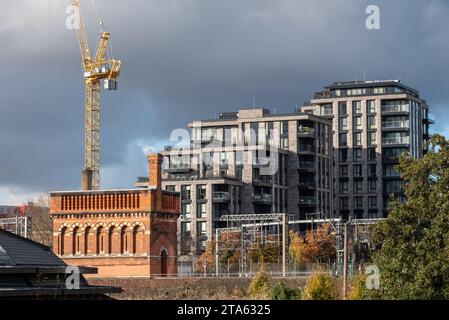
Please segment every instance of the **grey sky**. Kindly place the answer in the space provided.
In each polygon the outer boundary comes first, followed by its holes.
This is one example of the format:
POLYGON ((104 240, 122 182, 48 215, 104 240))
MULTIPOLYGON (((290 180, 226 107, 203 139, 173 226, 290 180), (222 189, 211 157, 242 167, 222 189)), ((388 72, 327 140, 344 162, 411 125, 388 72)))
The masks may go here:
MULTIPOLYGON (((162 147, 172 129, 185 127, 190 120, 214 117, 218 112, 250 106, 255 95, 257 104, 286 113, 311 98, 312 94, 333 81, 361 79, 365 73, 367 79, 401 79, 406 84, 418 89, 430 105, 438 121, 435 131, 449 134, 449 94, 447 77, 449 70, 449 2, 442 0, 399 0, 393 1, 327 0, 95 0, 110 32, 114 56, 124 62, 118 92, 102 92, 102 188, 130 187, 136 175, 146 174, 147 167, 144 152, 162 147), (366 30, 365 25, 365 7, 370 4, 379 5, 381 15, 381 30, 366 30)), ((0 204, 24 201, 34 193, 79 188, 83 154, 83 111, 84 91, 78 46, 74 32, 65 28, 65 9, 70 0, 21 0, 4 3, 0 15, 0 62, 2 69, 0 84, 0 204)), ((93 51, 99 28, 89 0, 81 1, 93 51)))

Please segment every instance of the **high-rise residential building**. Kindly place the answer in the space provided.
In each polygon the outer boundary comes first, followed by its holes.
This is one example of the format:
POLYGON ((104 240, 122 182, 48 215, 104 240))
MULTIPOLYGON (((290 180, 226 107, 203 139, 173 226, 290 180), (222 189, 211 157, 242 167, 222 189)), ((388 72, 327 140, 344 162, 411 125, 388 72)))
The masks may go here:
POLYGON ((420 158, 426 153, 429 139, 429 126, 432 122, 427 103, 421 98, 418 91, 402 84, 399 80, 371 81, 337 82, 316 93, 308 106, 301 107, 301 112, 309 112, 331 120, 333 129, 334 169, 334 205, 335 215, 344 217, 369 218, 385 217, 389 204, 389 195, 393 194, 403 199, 402 181, 395 167, 401 154, 407 150, 413 157, 420 158))
MULTIPOLYGON (((332 184, 332 173, 331 122, 323 117, 304 113, 282 114, 271 114, 267 109, 244 109, 237 112, 221 113, 218 119, 190 122, 191 137, 187 148, 168 147, 164 153, 163 189, 180 192, 181 196, 181 217, 178 223, 178 248, 181 255, 200 254, 205 250, 206 241, 211 238, 216 227, 225 227, 226 223, 219 220, 223 215, 234 214, 271 213, 285 213, 294 214, 297 219, 305 218, 307 214, 319 212, 329 217, 333 213, 332 184)), ((148 183, 143 179, 135 185, 145 187, 148 183)))

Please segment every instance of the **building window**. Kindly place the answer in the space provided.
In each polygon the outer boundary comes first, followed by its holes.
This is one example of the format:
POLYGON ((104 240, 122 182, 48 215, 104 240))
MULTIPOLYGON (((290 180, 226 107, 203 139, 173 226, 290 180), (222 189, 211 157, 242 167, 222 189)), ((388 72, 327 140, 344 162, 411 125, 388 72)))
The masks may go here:
POLYGON ((340 133, 339 136, 339 145, 342 146, 347 146, 347 134, 345 133, 340 133))
POLYGON ((338 107, 339 115, 347 115, 347 103, 344 101, 338 103, 338 107))
POLYGON ((372 196, 368 198, 369 205, 369 209, 377 209, 377 198, 376 196, 372 196))
POLYGON ((339 130, 342 131, 346 130, 348 129, 347 124, 347 118, 345 117, 340 117, 339 120, 339 130))
POLYGON ((202 222, 197 222, 197 236, 201 237, 205 237, 207 236, 206 229, 206 222, 204 221, 200 221, 202 222))
POLYGON ((332 104, 325 104, 321 105, 321 114, 322 116, 331 115, 333 114, 332 109, 332 104))
POLYGON ((206 199, 206 185, 198 185, 197 188, 197 198, 198 200, 202 200, 206 199))
POLYGON ((204 253, 206 249, 206 240, 200 240, 198 241, 197 250, 198 252, 196 253, 200 254, 204 253))
POLYGON ((181 254, 189 254, 191 251, 191 223, 189 222, 182 222, 181 225, 181 254))
POLYGON ((375 177, 377 175, 376 170, 377 172, 377 168, 376 164, 368 164, 367 169, 368 167, 368 176, 371 177, 375 177))
POLYGON ((400 177, 400 173, 396 169, 395 165, 384 165, 383 170, 383 175, 386 177, 400 177))
POLYGON ((361 162, 362 160, 362 149, 356 148, 358 149, 353 149, 353 161, 356 162, 361 162))
POLYGON ((348 150, 346 149, 340 149, 339 152, 339 161, 342 162, 347 162, 348 160, 348 150))
POLYGON ((181 206, 181 212, 183 217, 187 219, 190 219, 191 217, 191 204, 189 203, 183 203, 181 206))
POLYGON ((357 196, 358 197, 354 197, 354 209, 356 210, 363 209, 363 197, 357 196))
POLYGON ((368 154, 368 161, 376 161, 376 149, 374 148, 368 148, 367 152, 368 154))
POLYGON ((360 114, 362 113, 361 106, 361 101, 354 101, 352 102, 353 114, 360 114))
POLYGON ((372 131, 368 132, 368 145, 375 145, 377 141, 376 137, 377 135, 375 131, 372 131))
POLYGON ((363 182, 361 181, 354 181, 354 193, 357 194, 362 194, 363 192, 363 182))
POLYGON ((356 116, 354 117, 353 118, 353 130, 361 130, 362 128, 362 120, 361 122, 362 118, 360 116, 356 116))
POLYGON ((367 112, 371 114, 376 113, 375 104, 375 100, 367 100, 367 112))
POLYGON ((356 178, 362 177, 362 165, 360 164, 355 164, 353 168, 354 168, 354 170, 353 174, 355 178, 356 178))
POLYGON ((369 180, 368 183, 368 192, 371 193, 376 193, 377 185, 377 181, 375 180, 369 180))
POLYGON ((198 203, 197 206, 197 218, 206 218, 206 204, 204 203, 198 203))
POLYGON ((340 181, 340 193, 343 194, 348 194, 348 182, 346 181, 340 181))
POLYGON ((340 209, 343 210, 347 210, 349 208, 349 204, 348 197, 341 197, 340 200, 340 209))
POLYGON ((401 180, 393 180, 391 181, 385 181, 385 190, 387 194, 396 193, 401 193, 402 191, 403 181, 401 180))
POLYGON ((368 116, 368 129, 376 129, 376 120, 375 116, 368 116))
POLYGON ((340 165, 340 171, 339 173, 341 178, 348 177, 348 166, 346 165, 340 165))
POLYGON ((191 200, 191 186, 189 185, 182 185, 181 188, 181 199, 184 200, 191 200))
POLYGON ((280 142, 280 147, 283 149, 287 149, 289 148, 289 144, 288 139, 289 139, 288 128, 288 121, 282 121, 281 123, 280 142))
POLYGON ((356 146, 361 146, 362 144, 361 138, 361 134, 360 132, 356 132, 354 133, 353 134, 353 145, 356 146))

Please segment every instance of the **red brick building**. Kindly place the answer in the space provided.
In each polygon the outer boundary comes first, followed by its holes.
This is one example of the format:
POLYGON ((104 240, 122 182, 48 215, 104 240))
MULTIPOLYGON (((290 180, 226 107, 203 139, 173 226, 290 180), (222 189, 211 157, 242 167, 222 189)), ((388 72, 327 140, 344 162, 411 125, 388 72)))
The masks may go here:
POLYGON ((180 211, 180 198, 178 193, 167 191, 161 189, 161 178, 162 158, 158 153, 148 156, 150 176, 148 190, 137 189, 125 190, 54 192, 50 193, 50 214, 53 220, 53 251, 70 265, 87 266, 97 267, 99 277, 132 276, 173 275, 177 273, 176 261, 177 257, 177 221, 180 211))

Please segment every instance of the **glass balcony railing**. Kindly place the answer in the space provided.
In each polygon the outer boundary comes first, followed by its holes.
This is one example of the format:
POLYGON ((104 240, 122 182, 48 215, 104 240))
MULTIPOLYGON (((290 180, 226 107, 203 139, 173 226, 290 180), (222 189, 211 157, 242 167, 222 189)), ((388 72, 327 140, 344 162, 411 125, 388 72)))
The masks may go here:
POLYGON ((382 108, 382 112, 409 112, 410 108, 408 104, 402 104, 400 105, 383 105, 382 108))
POLYGON ((253 197, 254 201, 261 202, 272 202, 272 195, 270 194, 255 194, 253 197))
POLYGON ((392 137, 388 138, 383 138, 382 140, 382 144, 386 145, 399 144, 409 144, 409 140, 410 141, 409 137, 392 137))
POLYGON ((299 204, 302 205, 308 205, 313 206, 317 203, 316 202, 314 197, 300 197, 299 200, 299 204))
POLYGON ((313 146, 309 145, 307 145, 301 144, 303 145, 299 145, 298 151, 301 152, 309 152, 313 153, 314 151, 313 146))
POLYGON ((213 200, 222 201, 228 201, 232 198, 231 197, 229 192, 219 191, 215 191, 217 192, 213 192, 213 200))
POLYGON ((313 128, 308 127, 304 126, 299 126, 298 129, 298 135, 301 136, 301 135, 312 136, 315 134, 315 129, 313 128))
POLYGON ((409 121, 407 120, 403 120, 405 121, 386 121, 382 122, 382 128, 409 128, 409 121))
POLYGON ((308 162, 300 161, 299 164, 299 169, 307 170, 311 170, 315 169, 315 163, 313 162, 308 162))

